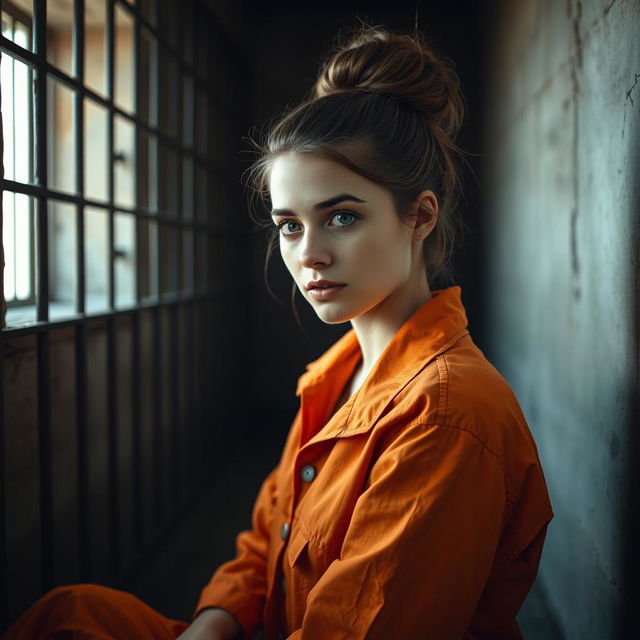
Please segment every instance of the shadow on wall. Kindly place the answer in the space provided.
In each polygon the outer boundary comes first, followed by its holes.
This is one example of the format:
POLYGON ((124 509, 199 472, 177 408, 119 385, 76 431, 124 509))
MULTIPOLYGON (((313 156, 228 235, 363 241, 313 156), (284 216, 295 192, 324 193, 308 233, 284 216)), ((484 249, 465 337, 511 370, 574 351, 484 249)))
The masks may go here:
MULTIPOLYGON (((635 376, 629 379, 625 395, 628 400, 630 418, 625 450, 621 453, 626 456, 627 463, 626 474, 625 519, 623 523, 622 548, 620 556, 622 560, 620 589, 623 601, 622 617, 619 636, 620 640, 626 640, 638 633, 638 607, 640 603, 640 584, 638 578, 640 571, 640 550, 637 545, 640 538, 640 320, 640 186, 640 126, 626 128, 629 168, 629 176, 636 176, 635 189, 630 189, 629 218, 632 222, 629 232, 631 256, 631 275, 629 279, 632 287, 630 298, 633 302, 632 313, 629 318, 629 334, 633 339, 629 346, 631 351, 630 360, 635 362, 635 376)), ((626 94, 625 121, 640 115, 640 75, 635 74, 635 83, 626 94)), ((617 454, 612 443, 612 457, 617 454)), ((624 141, 625 129, 623 125, 622 136, 624 141)))

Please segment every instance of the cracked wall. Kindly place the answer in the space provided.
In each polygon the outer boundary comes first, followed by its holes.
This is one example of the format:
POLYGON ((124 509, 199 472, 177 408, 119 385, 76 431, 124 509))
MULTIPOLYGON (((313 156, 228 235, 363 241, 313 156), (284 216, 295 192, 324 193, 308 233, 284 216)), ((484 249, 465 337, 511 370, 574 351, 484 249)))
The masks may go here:
POLYGON ((488 19, 490 47, 486 130, 488 204, 487 237, 487 344, 490 357, 515 390, 537 442, 555 513, 547 537, 536 588, 542 590, 566 638, 614 638, 624 633, 625 618, 630 612, 632 566, 638 566, 630 532, 636 524, 632 499, 638 500, 638 429, 633 427, 638 411, 639 208, 640 126, 640 3, 632 0, 580 1, 525 0, 495 4, 488 19))

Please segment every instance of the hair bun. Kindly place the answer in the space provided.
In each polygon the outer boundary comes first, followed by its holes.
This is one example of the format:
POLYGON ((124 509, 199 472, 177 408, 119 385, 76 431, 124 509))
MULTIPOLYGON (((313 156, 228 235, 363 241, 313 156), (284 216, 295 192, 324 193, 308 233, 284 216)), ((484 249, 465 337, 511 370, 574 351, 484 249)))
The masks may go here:
POLYGON ((451 61, 437 54, 427 46, 422 35, 416 31, 413 35, 395 34, 385 28, 365 25, 349 37, 343 45, 339 43, 334 51, 322 64, 313 91, 315 98, 337 93, 360 91, 394 95, 402 98, 418 109, 429 123, 437 126, 452 139, 456 137, 463 122, 465 109, 458 76, 451 61))

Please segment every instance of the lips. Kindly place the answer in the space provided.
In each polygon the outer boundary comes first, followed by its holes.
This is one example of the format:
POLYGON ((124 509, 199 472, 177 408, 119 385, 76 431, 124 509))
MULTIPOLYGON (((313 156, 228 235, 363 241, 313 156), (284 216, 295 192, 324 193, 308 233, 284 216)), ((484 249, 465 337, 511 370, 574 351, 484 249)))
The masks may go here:
POLYGON ((326 280, 319 280, 317 281, 311 281, 307 283, 306 288, 309 291, 315 289, 322 289, 345 286, 344 283, 340 283, 326 280))
POLYGON ((342 291, 341 290, 347 285, 338 283, 325 283, 317 282, 315 283, 311 283, 308 287, 308 295, 312 297, 315 300, 321 302, 331 300, 342 291))

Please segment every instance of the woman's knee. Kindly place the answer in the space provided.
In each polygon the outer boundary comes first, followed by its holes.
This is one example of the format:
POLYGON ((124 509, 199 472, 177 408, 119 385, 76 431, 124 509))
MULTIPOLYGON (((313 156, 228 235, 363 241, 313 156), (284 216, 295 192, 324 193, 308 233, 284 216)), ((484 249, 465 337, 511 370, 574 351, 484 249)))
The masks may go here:
POLYGON ((69 621, 76 621, 86 616, 79 616, 79 612, 94 609, 104 609, 111 597, 110 589, 95 584, 71 584, 56 587, 48 591, 34 602, 12 625, 7 631, 6 638, 32 638, 39 637, 43 630, 53 630, 65 627, 69 621))
POLYGON ((88 602, 101 602, 112 599, 114 594, 117 593, 114 589, 100 585, 89 583, 78 583, 58 586, 45 593, 40 599, 43 604, 82 600, 88 602))
POLYGON ((14 623, 2 640, 23 640, 27 638, 56 637, 64 632, 83 633, 82 637, 91 638, 148 638, 172 640, 187 627, 187 623, 166 618, 130 593, 91 583, 82 583, 55 587, 46 593, 14 623))

